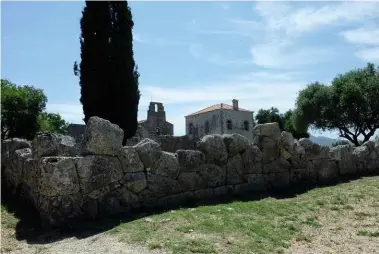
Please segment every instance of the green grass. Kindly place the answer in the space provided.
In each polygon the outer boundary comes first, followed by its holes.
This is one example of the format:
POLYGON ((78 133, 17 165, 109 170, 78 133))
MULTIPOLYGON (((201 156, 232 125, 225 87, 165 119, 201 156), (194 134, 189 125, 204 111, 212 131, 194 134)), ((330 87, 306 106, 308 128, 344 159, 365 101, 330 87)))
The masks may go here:
POLYGON ((358 231, 357 235, 361 236, 372 237, 379 237, 379 231, 371 231, 365 230, 361 230, 359 231, 358 231))
MULTIPOLYGON (((379 190, 379 177, 371 177, 330 187, 317 188, 293 198, 283 199, 267 198, 257 201, 244 202, 240 201, 210 206, 201 206, 194 209, 180 209, 135 220, 131 222, 121 224, 108 233, 118 235, 125 242, 143 244, 152 248, 156 246, 178 253, 266 253, 279 253, 290 246, 291 240, 311 242, 310 236, 302 235, 301 230, 305 226, 318 228, 323 226, 315 214, 320 209, 325 209, 335 212, 353 210, 355 205, 376 196, 379 190)), ((356 212, 357 217, 366 215, 356 212)))

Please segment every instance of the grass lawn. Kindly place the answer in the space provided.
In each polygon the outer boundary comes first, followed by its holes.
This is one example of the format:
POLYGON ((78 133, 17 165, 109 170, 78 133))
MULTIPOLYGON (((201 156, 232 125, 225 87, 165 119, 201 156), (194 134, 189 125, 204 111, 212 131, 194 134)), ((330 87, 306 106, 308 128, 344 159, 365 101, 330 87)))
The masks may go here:
MULTIPOLYGON (((107 237, 112 236, 126 245, 142 245, 152 249, 177 253, 285 253, 296 244, 301 254, 303 246, 321 241, 320 235, 327 231, 331 234, 339 234, 349 227, 349 232, 359 241, 372 241, 379 242, 379 177, 368 177, 346 183, 342 183, 335 186, 317 188, 291 198, 278 199, 270 197, 255 201, 236 201, 222 204, 172 210, 163 213, 143 217, 127 222, 122 222, 105 233, 107 237), (335 221, 341 218, 345 221, 335 221), (329 225, 333 225, 332 230, 329 225)), ((18 220, 2 206, 2 251, 8 251, 17 248, 16 242, 11 233, 18 220)), ((96 224, 103 223, 97 220, 96 224)))

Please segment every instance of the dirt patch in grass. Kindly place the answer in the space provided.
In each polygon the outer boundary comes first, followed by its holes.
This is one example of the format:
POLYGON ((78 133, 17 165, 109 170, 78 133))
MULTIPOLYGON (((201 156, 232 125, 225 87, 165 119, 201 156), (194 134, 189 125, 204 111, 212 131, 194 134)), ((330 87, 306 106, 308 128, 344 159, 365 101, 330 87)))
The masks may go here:
POLYGON ((329 206, 324 207, 315 213, 317 220, 321 227, 314 227, 307 225, 303 227, 298 237, 292 241, 292 246, 285 252, 288 253, 374 253, 379 253, 379 212, 377 196, 379 192, 379 186, 368 180, 368 186, 360 186, 357 189, 349 188, 354 186, 357 187, 357 182, 350 186, 340 186, 350 190, 343 195, 352 197, 339 205, 335 196, 329 206), (371 191, 376 191, 376 195, 371 196, 370 194, 375 194, 371 191))

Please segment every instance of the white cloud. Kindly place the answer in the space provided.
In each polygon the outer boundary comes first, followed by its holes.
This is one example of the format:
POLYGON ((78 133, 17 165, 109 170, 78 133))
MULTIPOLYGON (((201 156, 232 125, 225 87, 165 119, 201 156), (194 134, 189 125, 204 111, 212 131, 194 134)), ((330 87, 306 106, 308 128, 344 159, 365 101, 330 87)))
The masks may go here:
POLYGON ((379 62, 379 29, 372 27, 361 27, 359 28, 353 29, 341 32, 340 35, 348 42, 355 45, 358 45, 360 49, 355 52, 355 55, 365 61, 374 62, 379 62))
POLYGON ((82 107, 83 106, 79 103, 75 104, 53 103, 47 103, 46 108, 48 112, 53 113, 58 113, 67 121, 71 123, 75 123, 82 124, 84 123, 82 119, 84 118, 82 107))
POLYGON ((379 46, 377 47, 375 47, 363 49, 356 52, 357 57, 358 57, 366 61, 370 62, 374 62, 379 63, 379 46))
POLYGON ((377 28, 366 28, 363 27, 359 28, 345 31, 340 33, 344 38, 347 42, 354 44, 378 45, 379 45, 379 29, 377 28))
POLYGON ((325 48, 307 47, 299 47, 299 45, 289 43, 285 42, 279 43, 254 44, 251 49, 252 59, 253 57, 253 62, 257 65, 269 68, 291 69, 292 68, 301 67, 305 65, 317 64, 324 61, 327 61, 327 56, 331 56, 332 51, 325 48))
MULTIPOLYGON (((252 44, 250 52, 254 64, 267 68, 298 69, 305 65, 316 64, 334 59, 331 54, 336 51, 328 45, 323 45, 315 41, 319 45, 315 46, 301 41, 304 37, 321 29, 330 28, 340 28, 348 26, 364 24, 372 22, 379 17, 379 4, 374 2, 346 2, 336 3, 330 2, 311 6, 307 3, 299 6, 298 3, 259 2, 254 5, 254 9, 260 18, 251 19, 229 18, 226 23, 218 22, 224 26, 216 29, 203 29, 197 24, 192 24, 190 29, 198 33, 218 35, 237 35, 249 38, 252 44)), ((359 32, 363 35, 362 31, 356 31, 345 34, 345 36, 351 38, 359 32)), ((367 48, 365 51, 356 53, 367 59, 367 48)), ((366 41, 375 36, 377 34, 370 35, 366 33, 364 38, 366 41)), ((374 55, 371 59, 376 59, 376 55, 374 55)), ((376 52, 374 48, 370 52, 376 52)), ((374 40, 378 40, 379 36, 374 40)))

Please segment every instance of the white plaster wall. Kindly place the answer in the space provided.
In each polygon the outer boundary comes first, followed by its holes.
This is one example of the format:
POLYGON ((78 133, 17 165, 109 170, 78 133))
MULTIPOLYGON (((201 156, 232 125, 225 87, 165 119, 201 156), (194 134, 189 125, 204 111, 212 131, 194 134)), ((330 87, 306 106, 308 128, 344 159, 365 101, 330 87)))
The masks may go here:
POLYGON ((223 112, 223 116, 224 134, 229 134, 236 133, 242 135, 246 137, 251 141, 252 139, 253 117, 253 112, 240 111, 230 110, 222 110, 223 112), (228 130, 227 125, 227 120, 231 120, 232 122, 232 130, 228 130), (249 123, 249 129, 247 132, 244 128, 244 121, 248 121, 249 123))
POLYGON ((205 135, 205 125, 206 121, 209 121, 209 133, 206 134, 220 134, 221 132, 221 127, 220 110, 215 110, 213 111, 199 114, 191 116, 186 117, 186 135, 188 135, 191 139, 194 138, 194 134, 189 134, 189 124, 192 123, 195 130, 197 127, 198 133, 198 137, 201 137, 205 135))

